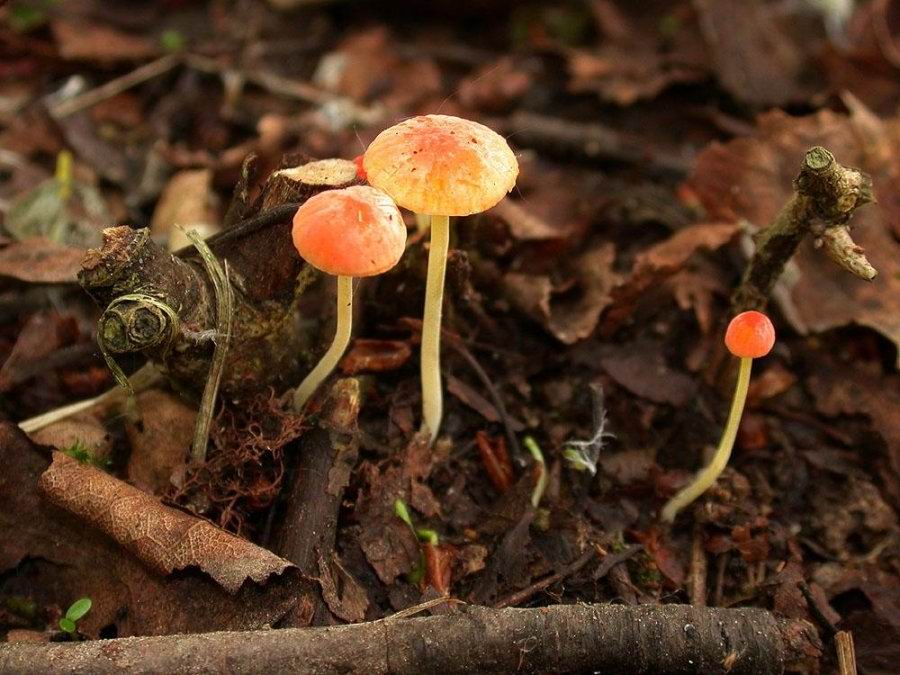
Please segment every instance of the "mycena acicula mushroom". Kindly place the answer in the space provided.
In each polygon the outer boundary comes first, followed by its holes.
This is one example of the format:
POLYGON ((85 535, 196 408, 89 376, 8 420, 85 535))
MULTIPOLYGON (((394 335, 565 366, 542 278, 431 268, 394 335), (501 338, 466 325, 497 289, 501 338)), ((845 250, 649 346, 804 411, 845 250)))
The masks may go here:
POLYGON ((376 137, 364 154, 363 165, 369 183, 390 195, 400 206, 420 215, 430 216, 431 230, 421 348, 421 368, 423 411, 423 425, 433 441, 437 436, 442 415, 442 395, 440 365, 440 329, 446 264, 450 235, 449 217, 477 214, 494 206, 514 187, 518 171, 517 160, 504 138, 490 129, 475 122, 445 115, 426 115, 406 120, 384 131, 376 137))
POLYGON ((337 314, 335 336, 331 346, 319 362, 295 391, 293 406, 298 412, 334 369, 349 344, 352 327, 352 278, 381 274, 395 266, 404 252, 407 232, 399 210, 389 196, 377 189, 366 186, 354 186, 342 189, 327 191, 314 196, 301 205, 294 217, 292 235, 294 245, 301 257, 321 271, 337 276, 337 314))
POLYGON ((734 317, 726 330, 725 343, 729 351, 740 359, 737 381, 731 407, 724 431, 716 451, 710 463, 696 475, 693 481, 681 490, 665 504, 661 512, 662 520, 672 522, 680 511, 690 504, 712 486, 727 465, 736 437, 747 395, 753 359, 762 357, 769 353, 775 343, 775 330, 770 320, 765 314, 755 311, 746 311, 734 317))

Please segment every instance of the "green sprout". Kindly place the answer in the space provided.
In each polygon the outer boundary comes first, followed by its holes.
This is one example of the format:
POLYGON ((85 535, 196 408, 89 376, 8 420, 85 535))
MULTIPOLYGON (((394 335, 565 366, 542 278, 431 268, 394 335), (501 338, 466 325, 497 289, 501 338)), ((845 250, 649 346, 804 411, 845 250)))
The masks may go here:
POLYGON ((92 600, 86 596, 77 600, 69 607, 64 616, 59 621, 59 628, 71 637, 74 637, 77 631, 77 622, 89 612, 92 606, 92 600))
POLYGON ((530 436, 527 436, 523 439, 523 443, 539 466, 540 472, 537 482, 532 492, 531 501, 532 506, 536 509, 539 505, 547 485, 548 480, 546 466, 543 454, 537 442, 530 436))
POLYGON ((160 45, 165 52, 170 53, 180 52, 186 47, 186 38, 182 32, 172 29, 163 31, 159 38, 160 45))
MULTIPOLYGON (((435 546, 439 545, 439 535, 435 530, 427 528, 417 528, 415 527, 406 504, 402 499, 397 498, 394 503, 394 509, 395 515, 407 525, 417 540, 435 546)), ((418 564, 407 574, 407 580, 413 584, 418 584, 423 578, 425 571, 425 564, 424 553, 420 552, 420 559, 418 564)))
POLYGON ((109 468, 111 464, 111 460, 99 458, 88 449, 81 439, 76 439, 70 446, 62 450, 63 453, 75 459, 80 463, 90 465, 105 470, 109 468))

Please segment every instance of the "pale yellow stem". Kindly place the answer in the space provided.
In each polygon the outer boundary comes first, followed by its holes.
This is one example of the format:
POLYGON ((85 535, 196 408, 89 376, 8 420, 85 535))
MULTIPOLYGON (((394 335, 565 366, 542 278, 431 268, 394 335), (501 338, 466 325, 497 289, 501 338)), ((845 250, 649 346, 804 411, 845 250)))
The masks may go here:
POLYGON ((726 425, 718 447, 710 463, 695 476, 694 480, 668 501, 662 510, 661 517, 663 521, 672 522, 678 513, 711 487, 727 465, 736 437, 746 399, 751 374, 752 358, 745 357, 740 360, 739 371, 734 396, 726 425))
POLYGON ((346 350, 350 340, 352 327, 352 277, 344 276, 337 276, 337 312, 335 337, 330 347, 315 367, 306 377, 294 393, 293 408, 296 412, 300 412, 308 400, 328 377, 337 365, 346 350))
POLYGON ((423 412, 423 429, 428 430, 432 444, 437 437, 442 417, 442 390, 440 364, 440 339, 443 296, 450 233, 449 216, 433 215, 431 219, 431 235, 427 274, 423 319, 420 362, 423 412))

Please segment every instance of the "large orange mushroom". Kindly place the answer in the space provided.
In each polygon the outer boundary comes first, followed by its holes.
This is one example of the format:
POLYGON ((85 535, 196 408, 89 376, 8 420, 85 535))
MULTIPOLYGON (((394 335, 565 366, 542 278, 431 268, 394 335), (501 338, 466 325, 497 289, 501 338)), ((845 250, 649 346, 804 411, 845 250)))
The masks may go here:
POLYGON ((324 272, 337 276, 337 318, 334 341, 323 357, 295 391, 293 405, 295 410, 300 411, 320 384, 329 376, 346 350, 352 332, 352 278, 381 274, 395 266, 404 252, 407 232, 398 208, 386 193, 368 186, 355 186, 322 192, 302 204, 293 218, 292 238, 298 253, 311 265, 324 272))
POLYGON ((421 346, 421 367, 423 410, 423 424, 434 441, 438 432, 442 415, 442 393, 440 367, 440 332, 442 304, 450 230, 449 216, 465 216, 482 212, 494 206, 514 187, 518 171, 517 160, 504 138, 488 128, 475 122, 445 115, 426 115, 406 120, 380 133, 364 153, 363 166, 370 184, 386 192, 402 207, 431 218, 431 234, 421 346))

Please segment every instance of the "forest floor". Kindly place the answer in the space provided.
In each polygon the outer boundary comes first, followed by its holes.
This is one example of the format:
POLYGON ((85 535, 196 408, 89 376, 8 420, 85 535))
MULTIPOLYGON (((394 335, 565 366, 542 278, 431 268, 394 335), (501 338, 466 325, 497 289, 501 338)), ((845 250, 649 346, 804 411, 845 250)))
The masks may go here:
MULTIPOLYGON (((57 622, 78 597, 92 600, 76 631, 85 639, 359 622, 385 617, 446 594, 470 604, 496 607, 596 603, 758 607, 815 625, 823 642, 822 672, 834 669, 834 630, 851 631, 861 673, 892 672, 900 655, 900 133, 900 2, 871 0, 843 17, 839 3, 712 0, 431 3, 368 3, 279 0, 124 2, 12 0, 0 3, 0 451, 0 626, 13 639, 60 639, 57 622), (431 450, 416 434, 420 421, 418 354, 428 241, 408 213, 409 248, 397 269, 359 285, 354 341, 330 387, 305 417, 292 414, 285 395, 332 338, 333 284, 318 276, 299 290, 288 216, 225 241, 220 232, 249 223, 254 200, 272 171, 319 158, 355 158, 381 130, 408 116, 436 112, 477 120, 506 136, 521 164, 517 188, 495 209, 454 221, 444 314, 445 416, 439 439, 431 450), (149 229, 153 244, 173 250, 190 245, 176 224, 196 228, 230 269, 245 322, 236 324, 204 463, 188 461, 199 401, 217 335, 191 338, 199 361, 137 393, 137 410, 113 402, 23 436, 17 423, 117 386, 97 343, 97 321, 111 298, 86 295, 77 278, 84 256, 113 224, 149 229), (729 467, 714 488, 670 525, 659 523, 659 508, 704 464, 723 427, 737 367, 721 342, 756 231, 770 225, 791 194, 806 151, 817 144, 871 176, 877 201, 854 213, 851 233, 879 274, 871 283, 855 278, 829 260, 813 236, 802 242, 768 304, 778 337, 773 353, 756 362, 747 408, 729 467), (542 448, 548 483, 537 509, 530 502, 538 473, 524 438, 542 448), (588 441, 581 465, 571 462, 573 441, 588 441), (398 499, 407 506, 413 529, 396 514, 398 499), (416 541, 419 528, 435 531, 437 542, 416 541)), ((139 370, 146 357, 125 352, 111 355, 127 374, 139 370)), ((201 275, 201 257, 184 248, 181 259, 201 275)))

